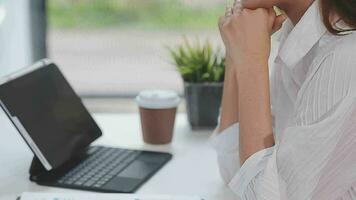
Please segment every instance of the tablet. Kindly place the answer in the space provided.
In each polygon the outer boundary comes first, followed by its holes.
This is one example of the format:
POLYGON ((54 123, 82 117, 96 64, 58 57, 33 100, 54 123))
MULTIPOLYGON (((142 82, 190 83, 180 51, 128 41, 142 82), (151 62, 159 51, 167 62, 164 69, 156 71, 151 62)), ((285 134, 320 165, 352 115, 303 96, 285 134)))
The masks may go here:
POLYGON ((84 151, 88 145, 103 134, 83 104, 78 96, 55 64, 48 62, 41 62, 36 65, 10 76, 0 83, 0 105, 19 132, 46 169, 51 170, 59 167, 78 153, 84 151))

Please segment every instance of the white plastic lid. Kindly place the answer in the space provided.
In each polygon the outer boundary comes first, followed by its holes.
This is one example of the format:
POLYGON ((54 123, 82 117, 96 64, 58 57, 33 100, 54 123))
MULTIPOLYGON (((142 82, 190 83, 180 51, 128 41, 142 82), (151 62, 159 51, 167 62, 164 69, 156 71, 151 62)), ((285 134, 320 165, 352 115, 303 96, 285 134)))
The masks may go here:
POLYGON ((181 99, 177 93, 173 91, 167 90, 145 90, 141 92, 140 92, 138 96, 136 97, 136 101, 140 107, 151 109, 164 109, 177 107, 181 100, 181 99))

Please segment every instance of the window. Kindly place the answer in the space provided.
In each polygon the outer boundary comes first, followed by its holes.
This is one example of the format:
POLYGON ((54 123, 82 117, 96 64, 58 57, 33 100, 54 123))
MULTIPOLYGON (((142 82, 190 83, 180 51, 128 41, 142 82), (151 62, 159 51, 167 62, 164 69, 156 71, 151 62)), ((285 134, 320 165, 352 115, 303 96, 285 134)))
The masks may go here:
POLYGON ((151 88, 172 89, 182 93, 183 89, 183 84, 180 76, 171 62, 166 47, 181 43, 184 35, 190 38, 198 37, 202 40, 209 39, 216 44, 220 44, 217 27, 217 21, 218 15, 224 12, 224 0, 96 0, 48 0, 49 29, 48 44, 49 57, 59 64, 63 71, 80 95, 84 97, 133 97, 142 89, 151 88))
POLYGON ((0 0, 0 56, 0 76, 3 76, 13 72, 31 64, 32 63, 31 52, 31 36, 29 26, 30 28, 29 11, 29 1, 23 0, 16 1, 8 0, 0 0))
MULTIPOLYGON (((141 90, 150 88, 171 89, 183 94, 183 83, 167 51, 166 46, 174 46, 182 42, 184 35, 191 40, 198 38, 202 40, 208 39, 216 46, 222 47, 217 25, 218 16, 224 13, 225 5, 227 0, 70 0, 38 0, 34 1, 22 0, 0 0, 0 77, 27 66, 39 59, 49 57, 59 65, 62 71, 78 93, 83 97, 93 111, 132 111, 135 104, 131 99, 141 90)), ((273 48, 272 55, 277 51, 273 48)), ((275 48, 277 43, 274 41, 275 48)))

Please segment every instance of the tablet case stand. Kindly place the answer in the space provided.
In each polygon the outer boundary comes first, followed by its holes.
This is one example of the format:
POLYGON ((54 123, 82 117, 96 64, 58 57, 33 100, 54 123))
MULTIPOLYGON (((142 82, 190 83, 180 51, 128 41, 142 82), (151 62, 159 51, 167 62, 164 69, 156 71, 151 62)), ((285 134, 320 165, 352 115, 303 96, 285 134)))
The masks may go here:
POLYGON ((32 160, 31 165, 29 171, 30 176, 29 178, 30 180, 39 184, 42 183, 48 184, 53 182, 55 180, 65 171, 69 169, 79 161, 75 161, 69 162, 66 164, 69 166, 65 167, 61 167, 54 169, 53 169, 50 171, 47 170, 36 156, 34 156, 32 160))
POLYGON ((32 160, 31 165, 29 170, 30 176, 30 180, 36 182, 38 181, 38 177, 40 176, 52 174, 46 170, 43 166, 39 160, 35 155, 32 160))

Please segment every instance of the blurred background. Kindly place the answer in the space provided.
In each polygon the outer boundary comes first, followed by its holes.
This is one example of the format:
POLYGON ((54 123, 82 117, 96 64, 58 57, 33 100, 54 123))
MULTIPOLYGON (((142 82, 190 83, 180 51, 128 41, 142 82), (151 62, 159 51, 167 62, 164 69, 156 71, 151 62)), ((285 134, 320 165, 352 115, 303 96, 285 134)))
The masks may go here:
POLYGON ((183 82, 167 51, 167 47, 182 43, 184 35, 193 40, 198 37, 202 40, 208 39, 217 47, 222 47, 217 27, 217 17, 224 12, 225 0, 15 0, 0 0, 0 75, 3 76, 26 66, 41 58, 48 57, 58 64, 62 71, 80 96, 82 96, 89 109, 94 112, 125 112, 136 111, 136 107, 132 99, 140 90, 149 88, 172 89, 182 94, 183 90, 183 82))

